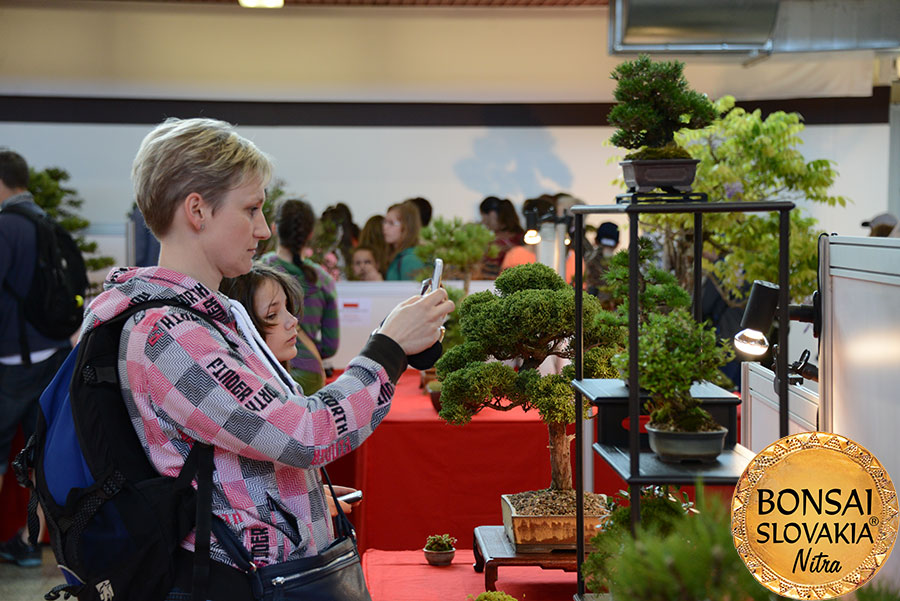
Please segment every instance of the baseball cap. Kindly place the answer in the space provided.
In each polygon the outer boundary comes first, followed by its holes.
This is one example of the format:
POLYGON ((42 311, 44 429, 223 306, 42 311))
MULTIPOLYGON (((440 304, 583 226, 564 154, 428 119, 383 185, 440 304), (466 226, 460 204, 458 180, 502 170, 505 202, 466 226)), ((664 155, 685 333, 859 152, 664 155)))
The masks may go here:
POLYGON ((873 228, 878 226, 895 227, 899 219, 890 213, 886 212, 877 215, 870 219, 861 223, 862 227, 868 227, 873 228))

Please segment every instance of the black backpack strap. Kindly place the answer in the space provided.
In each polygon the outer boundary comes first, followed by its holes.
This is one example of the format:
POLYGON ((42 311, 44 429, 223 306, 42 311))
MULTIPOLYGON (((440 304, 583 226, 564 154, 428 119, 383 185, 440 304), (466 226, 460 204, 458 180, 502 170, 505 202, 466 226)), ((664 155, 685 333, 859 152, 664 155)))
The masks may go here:
POLYGON ((195 473, 198 485, 196 507, 195 544, 192 586, 192 597, 194 601, 207 601, 207 593, 209 586, 210 564, 210 548, 212 513, 212 476, 214 468, 213 458, 214 450, 212 446, 195 441, 176 481, 176 486, 189 485, 195 473))

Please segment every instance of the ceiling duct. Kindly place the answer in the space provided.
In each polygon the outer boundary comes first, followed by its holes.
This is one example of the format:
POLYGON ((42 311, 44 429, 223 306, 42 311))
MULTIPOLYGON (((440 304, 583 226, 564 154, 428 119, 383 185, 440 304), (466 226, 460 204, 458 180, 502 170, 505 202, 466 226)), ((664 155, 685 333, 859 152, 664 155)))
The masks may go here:
POLYGON ((848 50, 900 50, 900 0, 610 0, 609 43, 611 54, 658 53, 743 53, 755 55, 783 52, 802 52, 848 50))

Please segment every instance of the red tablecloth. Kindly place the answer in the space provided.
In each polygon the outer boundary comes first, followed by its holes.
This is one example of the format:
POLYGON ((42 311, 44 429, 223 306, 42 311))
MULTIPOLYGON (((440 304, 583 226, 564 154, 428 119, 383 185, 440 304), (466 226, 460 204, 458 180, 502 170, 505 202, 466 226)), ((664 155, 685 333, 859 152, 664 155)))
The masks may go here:
MULTIPOLYGON (((401 376, 390 413, 372 435, 350 457, 353 463, 353 484, 364 491, 364 500, 350 516, 357 528, 361 549, 372 548, 394 550, 422 548, 428 534, 449 533, 458 538, 463 546, 471 545, 473 528, 480 525, 501 524, 500 494, 545 488, 549 485, 550 468, 547 429, 535 411, 526 413, 518 409, 506 412, 485 410, 465 426, 452 426, 440 420, 429 399, 418 387, 419 373, 411 370, 401 376)), ((330 471, 335 482, 347 476, 346 458, 330 471)))
MULTIPOLYGON (((370 549, 363 556, 362 563, 369 590, 373 601, 432 601, 465 600, 470 594, 474 597, 484 591, 484 574, 475 572, 472 567, 473 557, 471 549, 458 549, 452 564, 445 567, 436 567, 428 565, 421 551, 385 551, 370 549)), ((570 601, 577 590, 576 576, 574 572, 518 566, 502 567, 498 571, 497 590, 505 592, 520 600, 533 601, 570 601)))

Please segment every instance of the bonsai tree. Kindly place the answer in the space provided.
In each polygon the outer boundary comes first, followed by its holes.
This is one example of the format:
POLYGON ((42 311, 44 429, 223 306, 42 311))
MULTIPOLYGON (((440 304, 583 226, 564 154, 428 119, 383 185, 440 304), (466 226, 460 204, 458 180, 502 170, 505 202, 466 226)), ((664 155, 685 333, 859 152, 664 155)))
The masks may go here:
POLYGON ((609 124, 618 128, 610 140, 613 145, 636 151, 626 155, 625 159, 648 159, 691 158, 690 153, 675 142, 674 133, 686 127, 694 129, 706 127, 716 116, 716 109, 706 96, 689 88, 683 73, 684 64, 678 61, 653 62, 648 55, 641 55, 636 59, 621 63, 612 71, 611 78, 617 81, 614 97, 618 103, 608 114, 609 124))
POLYGON ((280 178, 273 178, 270 182, 266 190, 266 197, 262 207, 263 214, 270 229, 272 234, 268 239, 259 241, 257 245, 256 257, 259 258, 268 252, 277 250, 278 242, 277 229, 274 222, 275 218, 276 208, 279 202, 286 194, 285 185, 285 181, 280 178))
POLYGON ((476 597, 472 594, 468 595, 467 599, 473 601, 518 601, 516 598, 502 591, 488 591, 481 593, 476 597))
POLYGON ((36 203, 65 229, 71 233, 83 255, 86 269, 90 272, 112 266, 115 261, 111 256, 96 256, 98 246, 96 242, 88 242, 82 233, 91 223, 78 214, 84 202, 78 195, 76 190, 65 185, 70 178, 69 173, 63 169, 52 167, 41 171, 30 169, 28 190, 32 195, 36 203))
POLYGON ((668 530, 652 527, 642 528, 639 537, 632 537, 626 531, 620 535, 601 540, 600 552, 606 554, 605 565, 598 571, 596 562, 589 557, 584 568, 588 583, 607 585, 614 599, 618 601, 669 601, 673 599, 715 599, 741 601, 768 601, 771 593, 760 584, 746 568, 735 550, 732 539, 730 511, 718 497, 703 497, 698 490, 697 514, 673 520, 668 530))
MULTIPOLYGON (((599 531, 590 541, 594 551, 586 556, 582 571, 587 586, 593 591, 599 591, 610 586, 610 580, 613 574, 614 557, 619 553, 626 537, 631 537, 630 522, 630 492, 621 489, 617 495, 607 497, 607 505, 609 516, 599 531)), ((643 532, 667 536, 672 532, 679 521, 690 513, 697 513, 684 491, 680 500, 676 495, 678 487, 673 490, 668 486, 645 486, 640 489, 640 525, 643 532)))
MULTIPOLYGON (((639 385, 651 394, 644 406, 651 417, 651 425, 659 429, 683 431, 699 431, 716 430, 721 428, 689 393, 694 381, 719 381, 722 375, 719 369, 732 359, 733 351, 717 341, 714 328, 706 322, 697 323, 687 309, 690 303, 689 295, 677 283, 673 275, 655 266, 656 253, 649 239, 643 238, 639 240, 639 283, 638 364, 640 368, 639 385)), ((613 296, 620 303, 615 313, 604 311, 596 315, 597 324, 621 328, 623 336, 628 324, 628 249, 615 254, 606 278, 613 296)), ((612 359, 612 363, 627 380, 630 372, 630 356, 626 348, 612 359)))
MULTIPOLYGON (((807 161, 799 150, 804 126, 800 114, 777 111, 763 119, 759 110, 749 112, 735 105, 734 97, 726 96, 714 103, 719 116, 705 130, 682 129, 674 139, 700 161, 693 190, 709 194, 710 200, 748 201, 783 200, 820 203, 830 206, 846 206, 847 198, 828 193, 837 176, 833 162, 825 159, 807 161)), ((749 291, 748 284, 757 279, 776 282, 778 278, 778 215, 761 213, 723 213, 704 215, 704 267, 731 306, 742 306, 749 291), (718 257, 714 263, 705 257, 718 257)), ((815 290, 818 264, 816 220, 798 208, 790 212, 789 280, 792 302, 800 303, 815 290)), ((673 269, 681 284, 690 290, 692 276, 693 216, 668 214, 641 217, 641 226, 645 231, 657 233, 662 244, 664 263, 673 269)))
POLYGON ((430 551, 441 552, 454 550, 457 539, 448 534, 436 535, 431 535, 427 537, 424 549, 430 551))
POLYGON ((432 263, 435 257, 442 258, 450 275, 454 269, 459 273, 464 282, 464 294, 468 295, 472 278, 484 256, 496 256, 497 250, 493 245, 494 235, 488 228, 476 223, 464 223, 460 218, 446 219, 437 217, 421 231, 421 242, 415 249, 416 255, 426 263, 432 263))
MULTIPOLYGON (((733 352, 729 347, 718 343, 714 328, 707 322, 696 322, 687 310, 678 307, 667 314, 656 313, 649 315, 647 321, 640 325, 638 332, 639 339, 638 360, 641 387, 650 393, 650 399, 644 404, 651 417, 650 425, 658 429, 691 432, 719 430, 720 426, 691 394, 690 390, 694 381, 715 381, 722 373, 718 370, 732 359, 733 352)), ((629 353, 625 351, 613 358, 613 363, 627 380, 629 373, 629 353)))
MULTIPOLYGON (((540 375, 537 368, 551 355, 569 359, 574 356, 574 289, 550 268, 541 264, 527 264, 504 270, 495 281, 496 292, 484 291, 467 296, 458 309, 464 343, 449 350, 436 364, 438 378, 442 381, 442 407, 439 416, 452 424, 464 424, 485 408, 503 411, 518 407, 528 410, 536 409, 548 428, 551 465, 551 490, 568 491, 573 489, 570 456, 570 439, 566 432, 566 425, 575 421, 574 393, 570 384, 575 372, 571 365, 564 368, 562 374, 540 375), (521 362, 518 371, 501 361, 514 360, 521 362)), ((599 300, 582 292, 584 315, 584 377, 613 377, 615 373, 609 360, 618 347, 613 341, 621 335, 618 329, 595 321, 600 309, 599 300)))

